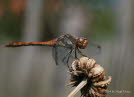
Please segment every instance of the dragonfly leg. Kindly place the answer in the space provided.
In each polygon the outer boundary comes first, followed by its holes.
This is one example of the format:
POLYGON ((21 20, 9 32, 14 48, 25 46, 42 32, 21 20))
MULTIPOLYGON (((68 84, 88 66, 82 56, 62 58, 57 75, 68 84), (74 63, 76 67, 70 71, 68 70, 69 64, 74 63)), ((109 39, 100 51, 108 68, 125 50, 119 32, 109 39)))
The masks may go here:
POLYGON ((77 48, 78 53, 83 56, 86 57, 88 56, 85 55, 77 48))

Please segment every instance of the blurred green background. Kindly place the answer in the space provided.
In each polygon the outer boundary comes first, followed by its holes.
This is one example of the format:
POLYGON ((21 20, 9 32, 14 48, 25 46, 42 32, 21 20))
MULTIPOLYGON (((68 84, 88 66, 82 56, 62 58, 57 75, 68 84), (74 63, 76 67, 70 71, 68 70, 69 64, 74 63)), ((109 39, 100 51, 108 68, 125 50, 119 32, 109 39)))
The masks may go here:
MULTIPOLYGON (((0 97, 66 97, 70 92, 74 88, 66 87, 65 85, 69 80, 68 70, 66 66, 56 66, 54 61, 52 57, 52 52, 51 48, 47 47, 32 47, 10 48, 5 48, 4 44, 15 41, 45 41, 53 39, 63 34, 69 33, 75 36, 83 36, 87 38, 92 42, 101 46, 101 52, 96 53, 96 48, 89 44, 89 45, 83 52, 89 56, 96 59, 97 63, 102 65, 104 67, 107 76, 112 75, 112 83, 110 84, 108 89, 114 92, 109 92, 106 97, 133 97, 134 93, 134 82, 133 84, 134 78, 134 43, 133 45, 134 39, 134 30, 133 26, 134 22, 134 15, 133 10, 134 0, 0 0, 0 97)), ((80 97, 80 94, 77 94, 76 97, 80 97)))

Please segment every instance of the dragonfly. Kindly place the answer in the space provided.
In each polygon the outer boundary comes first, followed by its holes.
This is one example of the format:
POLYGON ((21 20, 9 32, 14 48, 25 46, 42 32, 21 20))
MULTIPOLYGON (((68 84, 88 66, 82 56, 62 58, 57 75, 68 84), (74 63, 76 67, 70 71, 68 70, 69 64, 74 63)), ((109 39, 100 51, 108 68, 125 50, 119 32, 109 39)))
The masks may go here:
POLYGON ((87 56, 83 54, 80 49, 85 49, 87 47, 88 43, 88 42, 87 38, 81 37, 76 37, 69 34, 64 34, 66 35, 61 35, 61 36, 55 39, 49 41, 41 42, 13 42, 6 45, 4 46, 9 47, 14 47, 29 46, 49 46, 53 48, 53 54, 55 61, 56 65, 58 65, 59 64, 58 59, 59 61, 58 53, 67 53, 63 56, 62 54, 59 56, 62 56, 62 59, 61 59, 63 63, 65 63, 68 67, 69 69, 69 67, 68 63, 72 53, 73 51, 75 55, 74 56, 75 59, 78 59, 78 54, 82 55, 83 56, 87 56), (60 51, 59 48, 60 46, 63 49, 67 49, 67 52, 66 50, 63 52, 60 51))

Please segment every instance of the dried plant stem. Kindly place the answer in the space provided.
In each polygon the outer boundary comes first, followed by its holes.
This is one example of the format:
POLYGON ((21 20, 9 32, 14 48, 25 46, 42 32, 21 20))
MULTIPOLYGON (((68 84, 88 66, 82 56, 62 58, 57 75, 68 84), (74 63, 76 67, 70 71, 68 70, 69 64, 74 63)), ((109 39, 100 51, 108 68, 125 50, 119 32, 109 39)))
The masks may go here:
POLYGON ((87 80, 83 80, 71 93, 66 97, 74 97, 75 94, 79 91, 87 84, 87 80))

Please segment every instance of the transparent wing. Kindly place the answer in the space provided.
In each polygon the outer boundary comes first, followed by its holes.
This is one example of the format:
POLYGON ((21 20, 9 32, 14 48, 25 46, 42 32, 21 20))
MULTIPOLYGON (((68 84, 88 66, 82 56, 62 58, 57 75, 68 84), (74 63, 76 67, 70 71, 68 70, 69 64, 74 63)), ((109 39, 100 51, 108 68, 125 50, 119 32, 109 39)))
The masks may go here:
POLYGON ((68 65, 69 63, 68 62, 69 62, 69 59, 71 59, 72 57, 71 53, 72 53, 72 49, 66 48, 65 47, 60 47, 58 46, 53 48, 52 54, 55 61, 56 65, 61 65, 61 64, 68 65), (68 58, 69 58, 69 59, 68 58))
POLYGON ((52 53, 53 51, 53 56, 55 61, 57 65, 60 64, 66 64, 64 65, 68 64, 68 62, 70 58, 72 53, 75 46, 76 41, 75 37, 72 36, 68 34, 64 35, 63 35, 58 38, 55 46, 54 47, 52 53))
POLYGON ((57 59, 58 61, 57 57, 58 59, 57 54, 57 48, 55 47, 53 47, 52 51, 52 55, 55 61, 56 65, 58 65, 57 59))

